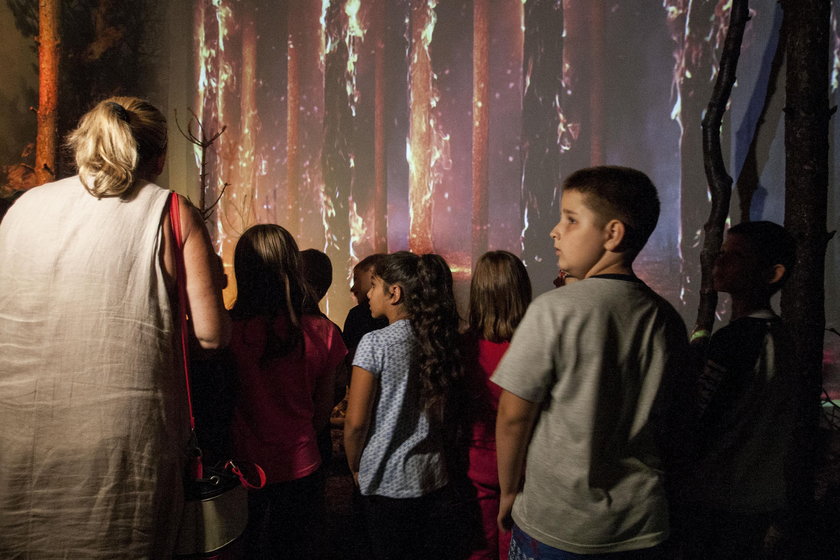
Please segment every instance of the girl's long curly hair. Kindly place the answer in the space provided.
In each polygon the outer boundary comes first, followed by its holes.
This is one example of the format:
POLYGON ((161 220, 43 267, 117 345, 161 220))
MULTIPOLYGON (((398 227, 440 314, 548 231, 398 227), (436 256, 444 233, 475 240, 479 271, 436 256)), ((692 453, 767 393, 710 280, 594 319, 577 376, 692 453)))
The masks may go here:
POLYGON ((309 287, 303 279, 300 253, 292 235, 281 226, 273 224, 254 225, 243 233, 236 245, 234 259, 235 276, 237 284, 237 297, 230 314, 235 319, 262 317, 267 318, 267 341, 261 361, 264 366, 271 359, 284 356, 297 349, 302 349, 303 338, 300 319, 314 298, 309 287), (286 333, 277 333, 273 327, 274 319, 281 316, 286 317, 289 327, 286 333))
POLYGON ((459 318, 453 292, 453 280, 449 266, 441 256, 434 254, 416 255, 405 250, 384 256, 375 266, 375 274, 381 278, 385 286, 397 285, 401 286, 405 307, 418 344, 416 359, 412 360, 412 374, 419 380, 421 407, 433 421, 447 423, 451 419, 453 405, 459 401, 463 375, 458 336, 459 318))

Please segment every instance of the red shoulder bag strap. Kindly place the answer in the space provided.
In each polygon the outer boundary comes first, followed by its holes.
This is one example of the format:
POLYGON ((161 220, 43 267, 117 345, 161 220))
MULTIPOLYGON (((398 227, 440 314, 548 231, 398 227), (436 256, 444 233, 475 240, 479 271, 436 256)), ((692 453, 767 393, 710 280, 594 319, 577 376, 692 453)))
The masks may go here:
MULTIPOLYGON (((189 378, 189 358, 188 347, 186 278, 183 251, 183 240, 181 230, 179 195, 172 191, 170 199, 170 220, 175 242, 176 279, 178 294, 178 312, 180 325, 183 365, 189 414, 191 434, 191 450, 193 454, 190 472, 195 480, 203 478, 203 465, 201 457, 201 452, 197 444, 195 420, 189 378)), ((230 468, 233 473, 239 477, 242 484, 249 488, 256 489, 262 488, 266 482, 266 476, 260 465, 252 464, 258 480, 257 485, 251 484, 243 472, 232 461, 228 461, 224 468, 230 468)))
POLYGON ((183 239, 181 230, 180 209, 179 195, 173 191, 170 196, 170 220, 175 242, 175 254, 178 309, 183 366, 191 433, 191 444, 193 455, 193 463, 190 467, 193 476, 197 479, 203 478, 203 468, 200 450, 197 445, 195 433, 195 422, 189 377, 189 354, 187 320, 187 301, 185 271, 183 248, 183 239))

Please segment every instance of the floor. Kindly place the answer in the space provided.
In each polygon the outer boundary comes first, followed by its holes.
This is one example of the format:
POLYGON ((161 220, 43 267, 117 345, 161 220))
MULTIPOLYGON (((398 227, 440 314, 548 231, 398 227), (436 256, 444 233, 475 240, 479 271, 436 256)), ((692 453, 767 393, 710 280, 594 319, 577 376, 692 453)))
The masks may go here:
MULTIPOLYGON (((823 430, 822 437, 815 500, 815 509, 804 534, 793 542, 788 542, 778 550, 769 554, 766 560, 840 560, 840 430, 823 430)), ((326 490, 327 514, 325 539, 328 552, 325 558, 332 560, 359 560, 369 558, 364 542, 363 532, 353 502, 353 484, 340 441, 342 431, 333 429, 333 457, 326 469, 326 490)))
POLYGON ((339 429, 332 429, 333 456, 326 468, 326 486, 325 490, 327 514, 325 539, 327 543, 325 560, 358 560, 370 558, 365 542, 360 516, 354 503, 354 483, 347 464, 341 441, 343 432, 339 429))

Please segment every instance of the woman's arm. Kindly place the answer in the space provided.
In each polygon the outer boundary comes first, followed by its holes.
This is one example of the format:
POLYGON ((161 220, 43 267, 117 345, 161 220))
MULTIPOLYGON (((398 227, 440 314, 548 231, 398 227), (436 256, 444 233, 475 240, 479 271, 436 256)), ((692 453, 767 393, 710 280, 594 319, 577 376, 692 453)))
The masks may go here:
POLYGON ((378 386, 378 382, 372 373, 354 365, 351 379, 346 416, 344 426, 344 440, 345 450, 349 467, 358 486, 358 474, 361 456, 368 433, 373 414, 373 409, 378 386))
POLYGON ((192 328, 201 347, 205 349, 215 349, 225 347, 230 340, 231 326, 230 319, 222 298, 222 272, 218 264, 218 258, 213 250, 208 233, 198 210, 182 197, 179 197, 182 234, 184 245, 183 249, 187 296, 192 328))
POLYGON ((497 520, 500 530, 509 531, 512 525, 511 512, 515 498, 520 489, 524 464, 528 446, 540 404, 528 401, 504 390, 500 396, 496 427, 496 442, 498 469, 500 488, 500 506, 497 520))

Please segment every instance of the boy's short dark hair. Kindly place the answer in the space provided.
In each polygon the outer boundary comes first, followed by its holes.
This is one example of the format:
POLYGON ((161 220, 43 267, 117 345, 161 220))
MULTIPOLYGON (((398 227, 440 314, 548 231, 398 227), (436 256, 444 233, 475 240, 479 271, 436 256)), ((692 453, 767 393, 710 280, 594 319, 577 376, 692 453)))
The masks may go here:
POLYGON ((300 252, 301 256, 302 270, 303 276, 315 293, 319 301, 325 296, 332 283, 333 268, 329 257, 324 253, 316 249, 306 249, 300 252))
POLYGON ((369 255, 361 260, 354 266, 354 270, 364 271, 368 269, 374 268, 381 259, 386 255, 383 253, 375 253, 370 255, 369 255))
POLYGON ((728 229, 728 235, 738 235, 747 240, 754 254, 758 260, 760 266, 769 268, 779 264, 784 265, 785 273, 779 281, 771 285, 771 294, 781 289, 788 278, 796 260, 796 243, 792 235, 781 225, 768 221, 752 221, 738 224, 728 229))
POLYGON ((622 246, 633 258, 641 251, 656 226, 660 210, 660 205, 657 190, 647 175, 635 169, 618 166, 599 166, 581 169, 573 173, 564 181, 563 189, 577 191, 585 195, 587 206, 600 217, 606 221, 618 218, 625 226, 626 232, 622 246))

